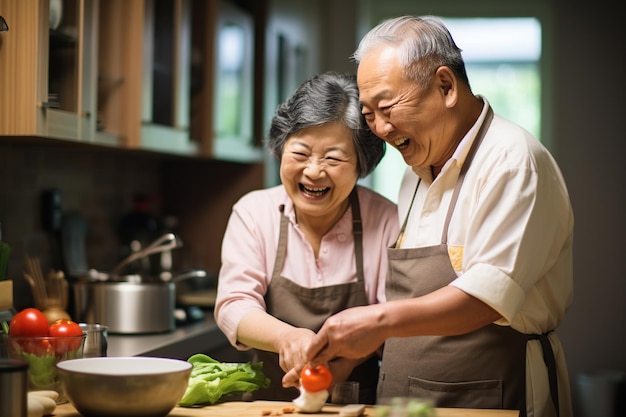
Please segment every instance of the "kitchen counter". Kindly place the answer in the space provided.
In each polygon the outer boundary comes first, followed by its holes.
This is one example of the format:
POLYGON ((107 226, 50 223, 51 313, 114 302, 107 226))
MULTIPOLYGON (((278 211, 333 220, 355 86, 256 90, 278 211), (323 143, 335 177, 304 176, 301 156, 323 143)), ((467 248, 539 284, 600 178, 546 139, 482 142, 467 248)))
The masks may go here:
POLYGON ((107 356, 154 356, 175 358, 185 360, 190 356, 197 353, 208 353, 228 345, 228 341, 215 322, 212 310, 207 310, 203 320, 177 327, 174 331, 165 333, 138 335, 131 335, 109 334, 107 356))
MULTIPOLYGON (((293 407, 292 403, 288 402, 260 401, 248 402, 234 401, 198 408, 175 407, 167 417, 262 417, 264 411, 272 412, 276 415, 280 415, 284 407, 293 407)), ((436 417, 518 417, 520 412, 509 410, 484 410, 470 409, 436 408, 436 417)), ((328 405, 323 408, 322 413, 304 414, 296 412, 282 414, 283 417, 296 416, 316 417, 320 416, 327 417, 338 415, 341 406, 328 405)), ((54 417, 81 417, 71 404, 61 404, 55 410, 54 417)), ((375 407, 367 407, 363 416, 370 417, 376 417, 375 407)))

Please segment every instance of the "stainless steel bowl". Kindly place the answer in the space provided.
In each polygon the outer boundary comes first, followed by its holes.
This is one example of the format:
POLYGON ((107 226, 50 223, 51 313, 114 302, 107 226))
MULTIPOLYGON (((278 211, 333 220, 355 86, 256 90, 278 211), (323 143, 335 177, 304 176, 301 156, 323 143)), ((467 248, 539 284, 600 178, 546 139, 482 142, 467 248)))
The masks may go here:
POLYGON ((183 396, 188 385, 192 365, 185 361, 165 358, 143 357, 96 357, 69 360, 56 364, 66 396, 75 408, 85 417, 164 417, 173 409, 183 396))

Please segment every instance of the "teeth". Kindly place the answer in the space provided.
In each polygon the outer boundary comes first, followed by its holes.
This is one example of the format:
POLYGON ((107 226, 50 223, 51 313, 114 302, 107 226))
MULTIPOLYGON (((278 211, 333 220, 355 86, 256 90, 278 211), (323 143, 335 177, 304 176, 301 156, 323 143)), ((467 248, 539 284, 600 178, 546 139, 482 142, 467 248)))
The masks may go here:
POLYGON ((314 195, 322 196, 328 189, 328 187, 320 188, 308 188, 304 186, 302 186, 303 191, 304 191, 309 194, 314 195))
POLYGON ((399 146, 406 142, 409 139, 407 138, 399 138, 394 141, 394 144, 397 146, 399 146))

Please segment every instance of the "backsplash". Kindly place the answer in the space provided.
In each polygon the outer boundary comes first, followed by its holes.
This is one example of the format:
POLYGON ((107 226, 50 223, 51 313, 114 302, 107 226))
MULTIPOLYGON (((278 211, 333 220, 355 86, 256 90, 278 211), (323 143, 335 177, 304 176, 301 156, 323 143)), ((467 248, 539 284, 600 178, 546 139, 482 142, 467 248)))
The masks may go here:
POLYGON ((42 191, 50 189, 59 189, 62 199, 61 206, 63 211, 77 211, 85 217, 88 226, 86 238, 88 267, 108 270, 118 261, 119 243, 117 237, 117 227, 120 217, 131 208, 133 193, 140 192, 157 195, 161 192, 159 184, 161 161, 157 158, 140 154, 136 155, 122 152, 48 146, 0 142, 0 219, 2 230, 2 239, 11 245, 8 274, 14 285, 14 306, 19 309, 32 305, 32 295, 23 277, 25 253, 39 257, 44 274, 52 268, 56 240, 52 233, 45 231, 42 225, 41 208, 42 191))

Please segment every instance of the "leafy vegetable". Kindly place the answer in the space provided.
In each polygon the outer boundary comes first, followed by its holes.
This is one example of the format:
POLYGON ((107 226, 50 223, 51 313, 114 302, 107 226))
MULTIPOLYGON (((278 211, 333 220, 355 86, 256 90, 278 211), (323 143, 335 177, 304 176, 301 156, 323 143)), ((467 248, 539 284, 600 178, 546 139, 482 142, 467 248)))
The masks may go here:
POLYGON ((57 361, 54 354, 50 355, 37 356, 37 355, 29 353, 24 353, 20 356, 29 364, 28 374, 30 382, 30 386, 37 389, 51 389, 55 388, 56 378, 57 374, 55 364, 57 361))
POLYGON ((178 405, 183 406, 190 406, 216 403, 222 396, 237 392, 252 392, 261 388, 269 388, 270 381, 262 371, 263 363, 223 363, 203 354, 197 354, 190 357, 187 361, 193 365, 188 386, 178 405))

